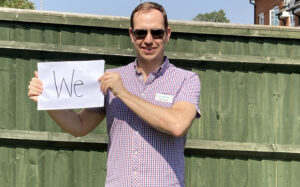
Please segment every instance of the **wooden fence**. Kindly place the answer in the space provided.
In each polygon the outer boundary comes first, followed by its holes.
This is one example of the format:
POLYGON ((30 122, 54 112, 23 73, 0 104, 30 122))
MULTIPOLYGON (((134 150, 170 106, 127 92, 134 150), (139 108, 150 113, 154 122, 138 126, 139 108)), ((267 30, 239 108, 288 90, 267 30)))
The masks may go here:
MULTIPOLYGON (((169 21, 173 32, 171 39, 166 49, 166 54, 174 65, 197 72, 201 80, 201 89, 200 108, 203 116, 194 122, 189 132, 185 151, 186 169, 185 186, 198 187, 239 187, 243 186, 260 187, 295 187, 300 185, 300 46, 300 28, 294 28, 261 26, 169 21)), ((128 35, 129 18, 115 17, 9 9, 0 9, 0 183, 0 187, 46 187, 50 186, 73 187, 104 186, 106 172, 107 142, 105 122, 86 137, 75 138, 62 131, 47 114, 36 110, 36 104, 27 98, 27 86, 36 68, 36 63, 45 61, 80 60, 105 59, 107 68, 117 67, 131 62, 136 55, 128 35)))

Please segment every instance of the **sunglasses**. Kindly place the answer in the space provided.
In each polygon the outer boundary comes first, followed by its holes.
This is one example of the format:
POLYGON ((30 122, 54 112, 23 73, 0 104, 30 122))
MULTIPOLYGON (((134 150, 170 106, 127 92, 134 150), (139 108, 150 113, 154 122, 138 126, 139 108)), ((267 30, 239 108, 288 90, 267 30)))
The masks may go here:
MULTIPOLYGON (((155 39, 161 39, 163 38, 166 31, 162 29, 151 29, 150 32, 154 40, 155 39)), ((133 35, 134 35, 136 39, 142 39, 146 38, 147 34, 148 34, 148 30, 144 29, 136 29, 133 31, 133 35)))

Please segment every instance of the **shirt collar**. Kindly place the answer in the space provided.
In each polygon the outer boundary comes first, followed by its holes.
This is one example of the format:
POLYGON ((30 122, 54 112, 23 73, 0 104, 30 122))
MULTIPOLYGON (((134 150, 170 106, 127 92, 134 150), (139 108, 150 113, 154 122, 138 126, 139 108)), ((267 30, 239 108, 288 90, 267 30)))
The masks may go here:
MULTIPOLYGON (((162 65, 157 69, 157 71, 150 73, 153 74, 154 76, 158 76, 164 73, 165 71, 169 66, 170 65, 168 57, 164 56, 164 61, 162 65)), ((136 72, 136 74, 141 74, 141 73, 137 71, 137 59, 135 59, 134 63, 133 61, 134 68, 136 72)))

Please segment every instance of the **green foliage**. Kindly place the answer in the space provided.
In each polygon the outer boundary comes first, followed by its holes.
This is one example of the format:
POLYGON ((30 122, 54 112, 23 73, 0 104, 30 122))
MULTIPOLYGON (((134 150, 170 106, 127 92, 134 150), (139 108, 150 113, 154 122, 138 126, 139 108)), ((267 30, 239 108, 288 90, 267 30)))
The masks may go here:
POLYGON ((28 1, 30 0, 0 0, 0 7, 14 8, 25 9, 35 9, 34 4, 35 3, 28 1))
POLYGON ((230 20, 226 18, 226 14, 224 10, 222 9, 218 10, 220 11, 215 11, 208 13, 203 14, 199 13, 194 19, 193 17, 193 21, 201 21, 214 22, 218 22, 229 23, 230 21, 230 20))
POLYGON ((5 0, 0 0, 0 7, 3 7, 4 5, 5 0))

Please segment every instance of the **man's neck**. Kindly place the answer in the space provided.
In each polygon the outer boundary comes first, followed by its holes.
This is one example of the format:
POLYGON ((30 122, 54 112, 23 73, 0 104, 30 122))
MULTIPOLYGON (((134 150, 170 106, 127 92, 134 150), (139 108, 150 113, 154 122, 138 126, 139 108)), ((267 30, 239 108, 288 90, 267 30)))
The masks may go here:
POLYGON ((145 81, 146 81, 150 73, 155 72, 156 72, 163 63, 164 62, 164 58, 160 59, 162 60, 155 61, 151 61, 139 60, 138 58, 137 64, 137 68, 138 72, 141 72, 143 76, 144 80, 145 81))

